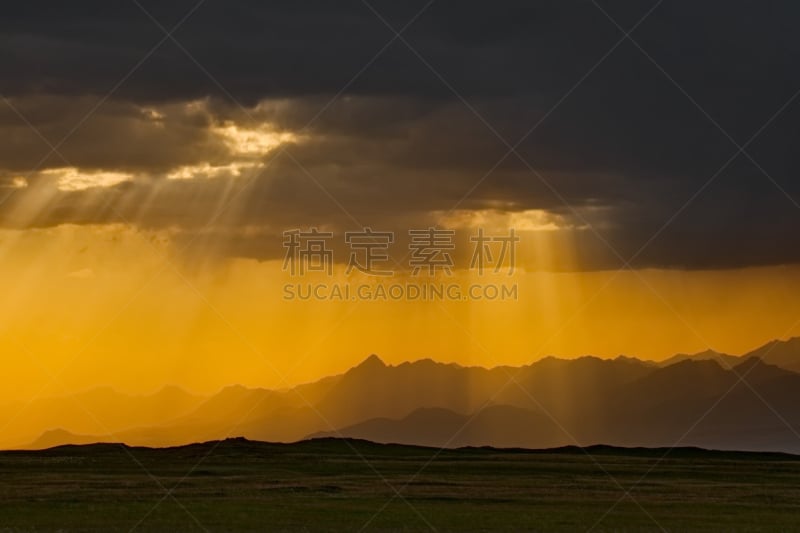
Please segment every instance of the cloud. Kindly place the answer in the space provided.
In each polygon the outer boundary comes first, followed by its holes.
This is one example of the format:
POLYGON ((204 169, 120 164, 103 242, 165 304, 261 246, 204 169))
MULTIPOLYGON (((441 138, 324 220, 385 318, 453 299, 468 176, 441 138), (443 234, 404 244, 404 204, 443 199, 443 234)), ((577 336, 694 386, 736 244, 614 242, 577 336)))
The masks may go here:
MULTIPOLYGON (((192 58, 167 39, 98 107, 94 107, 165 35, 135 4, 122 7, 90 2, 67 7, 53 1, 11 6, 0 24, 5 73, 0 88, 13 108, 0 104, 0 190, 11 193, 0 207, 0 223, 15 227, 128 221, 140 227, 170 229, 178 241, 204 245, 207 253, 265 258, 277 257, 282 229, 315 225, 344 229, 359 223, 406 231, 412 225, 470 220, 492 212, 487 220, 547 228, 576 249, 582 269, 615 268, 631 257, 634 267, 717 268, 800 262, 795 236, 800 228, 796 122, 800 111, 790 99, 800 87, 800 73, 794 65, 800 42, 790 22, 800 14, 793 3, 754 7, 747 2, 664 2, 631 35, 647 54, 625 40, 592 71, 623 35, 593 3, 561 0, 549 2, 503 2, 489 8, 474 2, 435 1, 403 34, 425 63, 398 38, 369 63, 395 35, 361 2, 336 2, 204 4, 174 34, 192 58), (195 60, 226 89, 222 90, 195 64, 195 60), (48 147, 66 138, 53 155, 48 147)), ((373 2, 374 7, 398 30, 422 8, 422 3, 373 2)), ((652 5, 632 1, 603 6, 626 29, 636 23, 652 5)), ((194 4, 144 5, 166 27, 171 29, 194 4)))

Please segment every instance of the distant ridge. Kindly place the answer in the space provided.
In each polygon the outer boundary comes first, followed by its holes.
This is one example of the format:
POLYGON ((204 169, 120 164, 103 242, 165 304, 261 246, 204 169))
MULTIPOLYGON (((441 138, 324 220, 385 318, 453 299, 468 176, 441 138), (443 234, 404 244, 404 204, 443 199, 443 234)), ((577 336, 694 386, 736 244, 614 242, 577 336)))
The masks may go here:
POLYGON ((733 367, 750 358, 756 357, 768 363, 796 372, 800 372, 800 337, 793 337, 786 340, 773 340, 764 345, 742 355, 732 355, 709 350, 693 354, 678 354, 657 363, 661 366, 668 366, 687 359, 696 360, 715 360, 725 368, 733 367))
POLYGON ((482 446, 467 446, 442 450, 434 446, 381 443, 354 438, 316 437, 290 443, 258 441, 240 437, 231 437, 226 439, 194 443, 176 446, 153 448, 132 446, 120 443, 103 442, 83 444, 64 444, 40 450, 0 450, 0 455, 50 455, 57 454, 94 456, 96 452, 125 454, 125 450, 150 450, 156 453, 169 453, 173 451, 191 451, 206 452, 213 449, 216 454, 239 453, 249 450, 258 456, 266 451, 291 453, 316 450, 351 455, 357 452, 388 453, 395 455, 398 449, 417 454, 421 452, 441 454, 467 452, 481 454, 525 453, 542 454, 610 456, 671 457, 727 457, 740 459, 794 461, 800 461, 800 455, 780 452, 729 451, 686 446, 682 447, 628 447, 599 444, 583 447, 571 445, 547 448, 522 448, 482 446))
POLYGON ((325 432, 311 435, 307 438, 332 437, 342 436, 384 443, 409 444, 437 447, 459 448, 463 447, 489 446, 503 448, 521 448, 530 442, 540 442, 545 447, 554 447, 570 442, 569 437, 548 417, 531 410, 503 405, 488 407, 471 416, 456 413, 450 410, 441 408, 419 408, 401 420, 383 418, 373 419, 333 432, 325 432))
MULTIPOLYGON (((792 370, 800 359, 800 338, 772 342, 740 357, 710 351, 672 357, 673 362, 660 364, 623 356, 611 360, 588 356, 572 359, 546 358, 520 367, 500 366, 493 368, 440 363, 429 358, 390 366, 374 353, 345 373, 285 390, 270 390, 231 386, 204 400, 173 389, 170 393, 182 406, 169 403, 175 416, 160 422, 92 432, 89 418, 74 427, 61 415, 72 403, 42 404, 40 428, 23 447, 40 448, 67 442, 80 443, 115 440, 138 446, 173 446, 240 436, 259 441, 295 442, 310 436, 346 436, 374 441, 437 446, 496 446, 542 448, 573 444, 658 447, 671 445, 737 450, 800 452, 800 373, 792 370), (101 436, 111 431, 113 439, 101 436)), ((99 388, 96 394, 108 423, 119 425, 120 412, 110 398, 135 414, 137 405, 158 405, 154 396, 118 398, 99 388)))
POLYGON ((741 356, 732 355, 721 353, 711 350, 707 350, 694 354, 678 354, 659 362, 659 366, 665 367, 686 360, 712 360, 718 362, 723 368, 735 366, 740 360, 741 356))
POLYGON ((77 435, 61 428, 46 431, 32 443, 26 447, 32 449, 46 449, 55 447, 61 445, 84 445, 98 443, 98 436, 82 435, 77 435))

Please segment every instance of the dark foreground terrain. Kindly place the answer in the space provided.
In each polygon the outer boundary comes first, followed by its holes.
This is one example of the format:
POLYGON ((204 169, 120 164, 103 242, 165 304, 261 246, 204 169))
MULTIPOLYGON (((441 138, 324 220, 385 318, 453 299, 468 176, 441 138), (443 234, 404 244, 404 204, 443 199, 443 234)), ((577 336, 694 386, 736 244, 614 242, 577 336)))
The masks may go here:
POLYGON ((726 530, 731 531, 790 530, 800 528, 800 457, 776 454, 713 452, 692 449, 652 450, 601 447, 539 451, 476 449, 446 450, 324 439, 285 445, 234 440, 167 449, 128 448, 118 445, 66 446, 43 451, 0 452, 0 531, 103 530, 179 531, 268 530, 349 531, 365 530, 550 531, 726 530))

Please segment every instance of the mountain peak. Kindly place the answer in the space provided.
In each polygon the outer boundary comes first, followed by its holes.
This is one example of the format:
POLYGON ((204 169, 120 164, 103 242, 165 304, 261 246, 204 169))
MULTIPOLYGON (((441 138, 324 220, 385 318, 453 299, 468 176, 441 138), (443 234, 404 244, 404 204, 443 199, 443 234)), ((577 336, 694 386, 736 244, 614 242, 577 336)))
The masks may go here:
POLYGON ((380 357, 375 354, 371 354, 355 368, 375 369, 380 368, 385 368, 387 364, 385 364, 380 357))

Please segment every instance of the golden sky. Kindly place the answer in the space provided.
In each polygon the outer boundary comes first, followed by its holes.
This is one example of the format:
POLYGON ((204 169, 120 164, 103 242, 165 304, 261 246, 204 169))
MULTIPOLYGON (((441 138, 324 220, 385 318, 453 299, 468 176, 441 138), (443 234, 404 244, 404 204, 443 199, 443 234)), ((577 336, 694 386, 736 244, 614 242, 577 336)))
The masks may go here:
MULTIPOLYGON (((344 371, 374 352, 390 363, 425 358, 476 365, 525 364, 546 355, 660 358, 709 349, 740 354, 775 338, 799 335, 800 195, 795 145, 798 69, 782 43, 794 41, 794 30, 777 11, 745 9, 720 26, 716 9, 696 8, 688 19, 680 10, 653 8, 648 47, 659 68, 632 46, 620 46, 618 28, 606 22, 594 6, 558 3, 547 9, 530 6, 491 14, 464 6, 457 20, 441 6, 394 2, 385 15, 392 25, 409 25, 408 42, 397 41, 364 5, 319 4, 311 14, 268 2, 238 12, 221 5, 199 5, 191 11, 163 2, 146 14, 53 4, 44 23, 35 8, 20 4, 0 24, 11 61, 0 83, 0 311, 0 402, 109 386, 124 392, 150 392, 171 383, 204 394, 233 383, 277 388, 344 371), (506 284, 517 290, 515 301, 285 301, 286 283, 375 283, 375 279, 345 272, 343 233, 368 227, 397 234, 391 258, 403 262, 412 229, 440 228, 456 232, 455 272, 434 279, 460 286, 506 284), (293 277, 283 269, 285 231, 314 228, 335 233, 333 274, 293 277), (468 237, 480 229, 499 234, 514 228, 521 239, 514 275, 479 276, 469 267, 468 237), (741 54, 742 34, 751 35, 761 53, 741 54), (687 54, 675 55, 673 28, 680 26, 687 54), (182 26, 169 40, 154 20, 182 26)), ((644 16, 634 4, 624 12, 626 24, 644 16)), ((392 280, 418 282, 402 267, 392 280)))
MULTIPOLYGON (((611 357, 621 354, 658 359, 678 353, 713 349, 738 355, 774 338, 800 334, 800 302, 792 296, 800 289, 800 268, 779 266, 713 271, 658 270, 573 272, 529 271, 518 267, 512 276, 504 274, 479 278, 474 271, 458 270, 447 282, 461 285, 499 283, 518 286, 518 301, 284 301, 283 286, 287 283, 371 283, 367 275, 345 274, 338 264, 332 278, 320 273, 297 278, 282 270, 282 261, 226 258, 198 267, 175 255, 168 238, 122 225, 92 226, 65 225, 46 229, 6 230, 1 233, 0 289, 4 295, 0 309, 4 371, 3 400, 55 395, 108 385, 125 392, 147 393, 171 383, 199 393, 210 393, 232 383, 266 387, 282 387, 346 370, 374 352, 390 363, 429 357, 440 361, 489 366, 528 363, 548 354, 571 357, 587 354, 611 357)), ((415 279, 401 272, 391 282, 415 279)))

